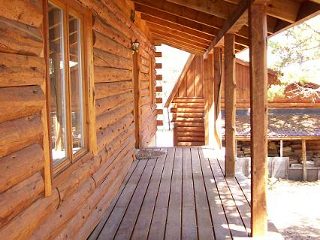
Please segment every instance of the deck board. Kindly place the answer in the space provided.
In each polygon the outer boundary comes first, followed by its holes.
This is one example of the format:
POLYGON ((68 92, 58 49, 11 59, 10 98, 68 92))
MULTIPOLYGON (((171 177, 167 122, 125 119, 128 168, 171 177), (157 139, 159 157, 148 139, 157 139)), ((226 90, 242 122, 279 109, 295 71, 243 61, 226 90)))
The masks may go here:
POLYGON ((215 156, 205 156, 203 148, 180 147, 160 149, 166 153, 156 159, 136 160, 133 164, 117 196, 92 234, 89 239, 137 239, 141 240, 148 239, 152 240, 157 239, 230 239, 238 237, 247 237, 250 232, 250 195, 248 181, 239 177, 225 179, 223 171, 223 163, 218 161, 215 156))

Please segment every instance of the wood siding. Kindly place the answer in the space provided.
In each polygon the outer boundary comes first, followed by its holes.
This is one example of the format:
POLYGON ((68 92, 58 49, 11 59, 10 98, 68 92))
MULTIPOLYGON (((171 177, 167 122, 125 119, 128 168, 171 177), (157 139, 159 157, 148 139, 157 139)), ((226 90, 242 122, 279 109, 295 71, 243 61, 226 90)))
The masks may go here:
POLYGON ((140 43, 139 53, 141 57, 140 78, 141 100, 141 137, 142 145, 148 145, 156 130, 155 106, 150 99, 151 91, 149 78, 155 73, 149 68, 155 52, 145 33, 143 24, 137 15, 135 25, 130 20, 130 10, 125 1, 103 1, 81 0, 77 1, 92 12, 93 19, 93 60, 92 64, 94 81, 96 132, 90 132, 97 140, 97 154, 88 153, 52 179, 52 195, 45 198, 44 164, 45 152, 49 151, 44 142, 46 123, 45 119, 46 93, 44 89, 46 78, 46 66, 44 54, 45 41, 42 28, 43 22, 43 2, 39 0, 29 1, 11 1, 12 8, 0 12, 0 158, 0 239, 85 239, 97 224, 118 190, 134 158, 134 132, 132 68, 133 64, 131 42, 137 39, 140 43))

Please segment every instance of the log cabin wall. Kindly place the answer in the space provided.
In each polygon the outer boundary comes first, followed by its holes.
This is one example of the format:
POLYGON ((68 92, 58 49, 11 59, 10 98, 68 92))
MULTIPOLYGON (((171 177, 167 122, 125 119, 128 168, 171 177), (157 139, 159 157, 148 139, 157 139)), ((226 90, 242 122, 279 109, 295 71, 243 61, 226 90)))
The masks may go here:
POLYGON ((173 106, 171 110, 173 116, 172 121, 174 124, 174 144, 178 146, 189 146, 204 145, 204 92, 203 88, 204 84, 203 73, 203 57, 200 55, 196 55, 193 59, 181 82, 177 92, 172 100, 173 106))
POLYGON ((97 146, 97 154, 89 152, 52 179, 52 194, 45 198, 45 176, 44 171, 45 155, 49 150, 46 144, 47 113, 46 108, 46 66, 44 54, 45 39, 43 33, 43 0, 29 0, 25 1, 1 1, 0 20, 0 173, 0 239, 86 239, 101 218, 104 212, 117 192, 130 166, 134 156, 134 132, 132 68, 133 64, 131 42, 137 39, 140 43, 141 68, 140 66, 141 114, 140 119, 145 127, 141 127, 142 145, 147 145, 155 132, 155 106, 152 98, 154 90, 151 84, 153 77, 154 49, 143 32, 147 32, 137 15, 135 25, 130 19, 131 10, 125 1, 107 1, 77 0, 93 14, 93 55, 94 73, 96 134, 97 146))

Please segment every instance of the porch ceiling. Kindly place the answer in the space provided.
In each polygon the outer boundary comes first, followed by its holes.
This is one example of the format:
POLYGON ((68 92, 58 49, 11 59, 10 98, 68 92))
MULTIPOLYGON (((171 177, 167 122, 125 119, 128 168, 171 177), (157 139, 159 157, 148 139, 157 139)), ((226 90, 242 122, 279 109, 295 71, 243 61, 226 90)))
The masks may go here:
MULTIPOLYGON (((146 21, 151 32, 154 43, 159 44, 163 43, 193 53, 204 53, 209 51, 215 46, 223 46, 222 40, 225 33, 235 33, 236 51, 240 51, 249 46, 249 38, 247 10, 250 0, 205 0, 201 1, 195 0, 132 0, 135 6, 135 10, 141 13, 141 17, 146 21)), ((320 0, 270 0, 268 4, 268 34, 271 36, 295 24, 320 13, 320 0)))

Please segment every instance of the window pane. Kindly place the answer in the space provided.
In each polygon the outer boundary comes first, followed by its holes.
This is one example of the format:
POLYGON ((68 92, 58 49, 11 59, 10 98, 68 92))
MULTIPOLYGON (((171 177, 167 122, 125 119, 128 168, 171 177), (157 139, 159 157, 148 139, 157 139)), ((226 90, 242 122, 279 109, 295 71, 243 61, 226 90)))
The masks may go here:
POLYGON ((72 122, 72 137, 73 141, 72 145, 73 149, 73 153, 75 153, 84 147, 84 119, 83 98, 82 71, 81 38, 81 23, 79 19, 75 17, 70 15, 69 18, 69 41, 70 59, 69 64, 71 88, 71 100, 72 122))
POLYGON ((63 11, 50 3, 49 6, 49 45, 49 63, 50 85, 50 124, 53 164, 55 165, 65 159, 67 155, 66 119, 66 98, 65 94, 66 90, 64 53, 64 45, 63 22, 63 11))

